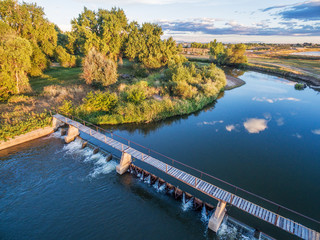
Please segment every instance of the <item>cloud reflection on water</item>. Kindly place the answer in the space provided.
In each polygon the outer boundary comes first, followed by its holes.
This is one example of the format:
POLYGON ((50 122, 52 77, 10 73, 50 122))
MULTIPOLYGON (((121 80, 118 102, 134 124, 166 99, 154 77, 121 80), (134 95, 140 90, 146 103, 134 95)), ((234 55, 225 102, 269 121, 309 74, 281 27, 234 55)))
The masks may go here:
POLYGON ((315 129, 311 131, 313 134, 320 135, 320 129, 315 129))
POLYGON ((252 100, 254 101, 263 102, 274 103, 278 101, 299 101, 301 100, 296 98, 290 97, 276 98, 272 98, 260 97, 262 98, 257 97, 253 97, 252 100))
POLYGON ((267 128, 267 123, 269 122, 265 119, 251 118, 249 119, 247 119, 243 124, 243 125, 248 132, 251 133, 259 133, 267 128))

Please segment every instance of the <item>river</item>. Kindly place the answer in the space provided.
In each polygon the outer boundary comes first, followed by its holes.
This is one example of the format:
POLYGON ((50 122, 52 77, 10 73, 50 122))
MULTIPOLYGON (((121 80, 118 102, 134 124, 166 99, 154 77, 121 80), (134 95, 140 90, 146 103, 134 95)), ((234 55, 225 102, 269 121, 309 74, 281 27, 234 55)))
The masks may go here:
POLYGON ((301 52, 291 53, 291 55, 295 55, 310 56, 320 56, 320 51, 313 51, 309 52, 301 52))
MULTIPOLYGON (((281 78, 249 71, 240 76, 247 83, 243 86, 224 93, 215 103, 196 114, 145 125, 128 125, 112 129, 115 133, 147 146, 187 164, 304 214, 319 220, 320 176, 320 97, 319 93, 309 88, 301 91, 294 90, 294 83, 281 78)), ((102 154, 93 155, 90 148, 80 149, 82 143, 78 140, 66 146, 56 132, 51 136, 37 140, 0 152, 0 239, 252 239, 252 233, 237 225, 232 225, 232 219, 224 222, 217 236, 206 230, 207 217, 179 201, 129 174, 118 176, 115 171, 116 161, 106 163, 102 154)), ((229 215, 278 239, 295 239, 294 237, 270 225, 231 208, 229 215)), ((294 216, 296 220, 319 231, 319 227, 302 218, 294 216)), ((199 197, 213 204, 217 203, 200 194, 199 197)), ((288 214, 280 209, 280 214, 288 214)))

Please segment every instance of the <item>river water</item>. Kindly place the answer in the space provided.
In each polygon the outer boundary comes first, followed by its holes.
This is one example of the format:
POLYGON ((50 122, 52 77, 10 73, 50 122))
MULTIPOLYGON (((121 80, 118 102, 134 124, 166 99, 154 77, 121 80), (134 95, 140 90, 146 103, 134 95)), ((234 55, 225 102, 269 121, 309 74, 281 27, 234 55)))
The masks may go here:
POLYGON ((291 53, 291 55, 296 55, 311 56, 320 56, 320 51, 314 51, 310 52, 303 52, 291 53))
MULTIPOLYGON (((251 230, 236 224, 230 219, 224 222, 217 235, 207 231, 207 216, 201 212, 194 211, 191 206, 175 199, 159 189, 129 174, 118 176, 115 171, 116 161, 106 163, 104 154, 93 155, 90 148, 81 149, 80 139, 66 146, 57 132, 51 136, 37 140, 0 152, 0 239, 253 239, 251 230)), ((133 125, 114 128, 113 132, 154 149, 189 165, 318 220, 320 215, 319 201, 320 197, 320 96, 318 92, 308 88, 302 91, 294 90, 294 83, 280 78, 254 72, 246 72, 240 77, 246 81, 246 85, 224 93, 215 103, 196 114, 141 126, 133 125)), ((270 225, 231 208, 228 213, 232 217, 277 239, 295 239, 294 237, 270 225)), ((280 209, 280 214, 290 217, 319 231, 320 227, 307 220, 280 209)), ((178 183, 181 188, 214 205, 216 202, 194 192, 188 187, 178 183)), ((167 181, 177 184, 171 178, 167 181)))

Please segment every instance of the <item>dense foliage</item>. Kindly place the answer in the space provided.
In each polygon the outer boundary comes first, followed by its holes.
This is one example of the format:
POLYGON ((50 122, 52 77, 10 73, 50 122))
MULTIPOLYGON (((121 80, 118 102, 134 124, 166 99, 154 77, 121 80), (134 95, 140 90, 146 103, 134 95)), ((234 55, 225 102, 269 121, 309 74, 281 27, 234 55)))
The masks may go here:
POLYGON ((2 23, 0 21, 0 101, 7 100, 10 95, 17 94, 24 92, 29 90, 29 84, 28 80, 27 73, 31 67, 31 61, 32 49, 31 45, 29 41, 21 37, 17 37, 15 33, 8 28, 2 23))
POLYGON ((246 46, 243 44, 229 44, 226 48, 221 44, 223 43, 219 43, 215 42, 210 49, 210 58, 215 62, 220 65, 239 65, 244 64, 248 62, 246 55, 245 57, 246 46))
POLYGON ((49 113, 46 112, 38 114, 33 112, 29 113, 14 112, 10 113, 3 113, 0 117, 0 140, 4 140, 4 141, 16 136, 27 133, 36 129, 45 127, 50 125, 52 117, 51 117, 49 113))
POLYGON ((112 60, 107 58, 106 56, 92 48, 84 59, 83 62, 83 72, 82 76, 85 80, 87 84, 90 84, 107 86, 116 82, 118 76, 117 71, 117 67, 116 63, 112 60))
POLYGON ((29 41, 32 47, 31 67, 28 71, 29 75, 35 76, 40 75, 44 69, 46 69, 48 65, 49 58, 53 56, 57 43, 57 33, 54 27, 54 24, 50 23, 44 16, 43 8, 40 7, 35 4, 29 4, 24 2, 20 4, 15 0, 4 0, 0 2, 0 21, 8 26, 20 37, 25 39, 29 41))
POLYGON ((56 49, 55 52, 55 57, 58 62, 59 62, 60 66, 65 67, 75 67, 77 62, 76 63, 76 58, 75 56, 68 53, 66 49, 59 45, 56 49))

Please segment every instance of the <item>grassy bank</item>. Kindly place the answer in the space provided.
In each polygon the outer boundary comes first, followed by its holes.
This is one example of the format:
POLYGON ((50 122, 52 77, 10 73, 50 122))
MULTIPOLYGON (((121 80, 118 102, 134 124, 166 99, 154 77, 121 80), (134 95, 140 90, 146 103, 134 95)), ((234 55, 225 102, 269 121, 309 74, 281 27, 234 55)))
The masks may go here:
POLYGON ((118 71, 120 74, 117 82, 106 89, 101 91, 94 91, 88 95, 83 99, 81 104, 75 104, 71 101, 67 101, 57 110, 68 115, 74 115, 96 124, 112 124, 110 125, 129 123, 147 123, 162 120, 166 118, 188 114, 200 110, 205 106, 213 102, 224 88, 226 84, 226 79, 222 70, 214 66, 207 65, 203 66, 193 64, 183 65, 155 70, 141 74, 141 69, 137 69, 132 63, 125 61, 123 65, 119 67, 118 71))
POLYGON ((28 94, 12 96, 6 103, 0 103, 0 140, 4 140, 50 125, 51 118, 48 112, 50 110, 68 115, 73 115, 97 124, 147 123, 162 120, 166 118, 188 114, 201 110, 207 105, 213 102, 224 88, 226 84, 225 76, 222 70, 208 64, 202 65, 188 64, 151 70, 144 69, 126 60, 118 68, 118 82, 107 87, 87 85, 81 77, 81 68, 69 68, 53 67, 42 76, 30 79, 31 90, 28 94))
POLYGON ((5 141, 16 136, 30 132, 37 129, 45 127, 50 125, 52 120, 51 115, 47 112, 42 113, 38 113, 30 112, 26 113, 22 111, 18 111, 20 112, 4 113, 1 115, 0 136, 0 141, 3 140, 5 141))
POLYGON ((83 85, 83 81, 79 77, 82 68, 75 68, 67 69, 58 67, 56 68, 52 68, 40 77, 32 78, 30 79, 31 91, 27 93, 13 96, 6 102, 0 103, 0 140, 7 140, 11 138, 43 127, 50 126, 51 122, 51 117, 48 110, 53 109, 58 109, 66 99, 76 103, 80 103, 82 99, 92 88, 83 85))

